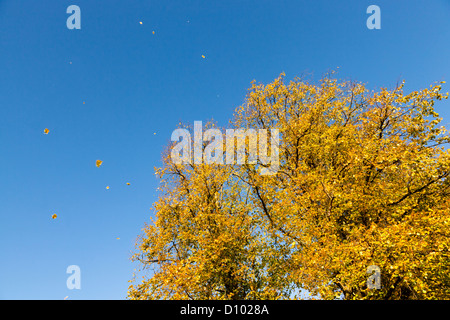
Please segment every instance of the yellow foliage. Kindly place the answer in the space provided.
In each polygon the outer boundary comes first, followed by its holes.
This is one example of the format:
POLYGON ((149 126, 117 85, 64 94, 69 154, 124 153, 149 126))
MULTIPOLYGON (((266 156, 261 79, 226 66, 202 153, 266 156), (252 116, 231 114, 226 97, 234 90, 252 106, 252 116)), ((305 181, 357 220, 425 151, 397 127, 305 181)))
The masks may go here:
POLYGON ((234 128, 280 129, 280 168, 275 175, 260 175, 257 169, 264 164, 224 165, 209 164, 181 165, 172 163, 168 150, 164 155, 164 165, 155 172, 161 180, 161 194, 154 206, 155 218, 139 238, 133 260, 141 262, 143 267, 152 267, 152 272, 140 280, 134 278, 128 292, 129 299, 285 299, 295 297, 295 290, 305 289, 314 297, 325 299, 450 299, 450 152, 444 148, 450 137, 446 129, 437 125, 441 120, 433 107, 434 103, 448 96, 441 94, 441 84, 407 94, 403 93, 404 81, 392 90, 383 89, 371 93, 363 84, 337 80, 326 75, 317 85, 298 78, 286 84, 283 75, 268 85, 252 83, 245 103, 237 109, 231 124, 234 128), (367 288, 367 268, 372 265, 378 266, 381 273, 381 289, 367 288))

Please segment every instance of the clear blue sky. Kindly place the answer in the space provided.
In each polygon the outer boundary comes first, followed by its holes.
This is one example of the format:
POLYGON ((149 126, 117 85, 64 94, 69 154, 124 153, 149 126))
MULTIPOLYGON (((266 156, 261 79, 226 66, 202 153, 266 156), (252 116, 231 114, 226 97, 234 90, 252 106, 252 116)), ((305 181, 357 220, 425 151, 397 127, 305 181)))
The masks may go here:
MULTIPOLYGON (((179 121, 190 122, 214 118, 224 125, 244 99, 251 81, 269 83, 283 71, 289 80, 306 72, 313 73, 317 80, 327 70, 339 68, 338 77, 365 82, 370 88, 391 87, 404 78, 407 90, 418 90, 440 80, 450 81, 450 0, 407 1, 363 0, 331 1, 231 0, 190 1, 0 0, 0 299, 106 299, 124 299, 135 265, 129 260, 137 236, 151 215, 150 207, 156 199, 157 181, 152 167, 159 165, 161 152, 179 121), (381 7, 381 30, 369 30, 366 26, 367 6, 375 4, 381 7), (81 290, 66 288, 66 268, 73 264, 81 267, 81 290), (81 8, 81 30, 68 30, 66 8, 73 3, 81 8), (94 165, 97 159, 104 160, 100 169, 94 165), (45 127, 50 130, 48 135, 42 134, 45 127), (54 220, 50 217, 54 212, 59 216, 54 220)), ((450 100, 436 105, 445 123, 450 123, 450 100)), ((447 83, 443 91, 450 91, 447 83)))

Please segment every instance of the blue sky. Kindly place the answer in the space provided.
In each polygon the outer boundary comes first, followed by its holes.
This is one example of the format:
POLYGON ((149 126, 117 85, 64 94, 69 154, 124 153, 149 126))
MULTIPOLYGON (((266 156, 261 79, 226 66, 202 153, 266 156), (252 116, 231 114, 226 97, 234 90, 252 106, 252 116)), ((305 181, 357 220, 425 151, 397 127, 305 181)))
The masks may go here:
MULTIPOLYGON (((339 69, 338 78, 364 81, 370 88, 391 87, 404 78, 407 91, 427 87, 435 81, 450 80, 450 0, 406 1, 358 0, 336 1, 227 0, 193 1, 0 0, 0 299, 103 299, 124 299, 135 265, 129 260, 137 236, 150 217, 158 183, 152 167, 160 165, 161 152, 179 122, 215 119, 223 126, 227 123, 236 107, 242 104, 251 81, 268 83, 285 71, 287 80, 311 72, 317 80, 327 71, 339 69), (73 4, 81 8, 81 30, 70 30, 66 28, 67 7, 73 4), (366 8, 372 4, 381 7, 381 30, 368 30, 366 8), (81 289, 68 290, 66 267, 77 264, 81 270, 81 289), (94 165, 97 159, 104 161, 100 169, 94 165), (50 130, 48 135, 42 134, 45 127, 50 130), (59 216, 54 220, 50 217, 54 212, 59 216)), ((450 100, 435 105, 445 124, 450 123, 450 100)), ((447 83, 442 90, 450 91, 447 83)))

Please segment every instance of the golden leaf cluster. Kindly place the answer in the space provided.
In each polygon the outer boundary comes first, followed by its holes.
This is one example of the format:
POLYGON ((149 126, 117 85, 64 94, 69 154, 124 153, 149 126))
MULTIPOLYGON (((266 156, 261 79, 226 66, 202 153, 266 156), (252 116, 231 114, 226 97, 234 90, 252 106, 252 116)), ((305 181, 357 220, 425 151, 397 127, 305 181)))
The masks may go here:
POLYGON ((231 124, 235 128, 280 129, 280 168, 275 175, 259 175, 258 170, 263 163, 236 165, 197 164, 173 164, 169 155, 170 145, 164 155, 164 165, 155 172, 161 180, 160 195, 153 207, 155 217, 139 238, 133 259, 150 272, 141 278, 134 278, 128 292, 129 299, 280 299, 301 298, 298 290, 306 290, 313 297, 325 299, 450 299, 450 152, 445 147, 450 137, 433 107, 434 103, 449 97, 441 92, 441 82, 419 91, 404 93, 404 82, 391 89, 383 88, 376 92, 368 90, 364 84, 338 80, 327 74, 316 84, 299 77, 286 84, 283 74, 268 85, 252 83, 244 104, 237 109, 231 124), (367 285, 367 267, 377 265, 381 272, 381 289, 370 289, 367 285))

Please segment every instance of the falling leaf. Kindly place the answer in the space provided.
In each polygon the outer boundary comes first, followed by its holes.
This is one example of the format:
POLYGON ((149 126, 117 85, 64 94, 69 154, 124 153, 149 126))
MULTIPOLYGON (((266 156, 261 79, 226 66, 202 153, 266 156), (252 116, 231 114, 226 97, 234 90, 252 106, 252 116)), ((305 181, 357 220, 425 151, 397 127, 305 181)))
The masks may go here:
POLYGON ((138 22, 142 25, 144 23, 140 22, 138 22))
POLYGON ((130 183, 128 182, 125 184, 130 185, 130 183))
POLYGON ((63 299, 65 300, 69 297, 67 296, 63 299))
POLYGON ((115 239, 119 240, 121 238, 118 237, 115 239))
POLYGON ((154 135, 156 135, 156 132, 154 132, 154 135))
POLYGON ((55 215, 54 213, 52 216, 52 219, 56 219, 57 217, 56 213, 55 215))
POLYGON ((109 186, 106 186, 106 189, 109 189, 109 186))
POLYGON ((44 129, 44 134, 48 134, 49 133, 49 129, 47 128, 44 129))
POLYGON ((205 58, 204 54, 203 56, 202 54, 202 58, 205 58))
POLYGON ((155 34, 155 31, 152 31, 152 34, 155 34))
POLYGON ((102 162, 101 160, 96 160, 96 166, 99 167, 101 166, 102 162))

